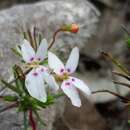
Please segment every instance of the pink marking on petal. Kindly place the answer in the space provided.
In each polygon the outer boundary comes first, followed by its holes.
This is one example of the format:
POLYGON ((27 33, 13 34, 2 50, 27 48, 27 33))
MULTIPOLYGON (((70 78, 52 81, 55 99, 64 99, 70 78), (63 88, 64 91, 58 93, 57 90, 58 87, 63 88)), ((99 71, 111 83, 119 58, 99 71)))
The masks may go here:
POLYGON ((32 57, 31 56, 30 61, 33 61, 34 59, 34 57, 32 57))
POLYGON ((65 84, 66 86, 70 86, 70 82, 66 82, 65 84))
POLYGON ((35 72, 34 71, 33 76, 38 76, 38 74, 39 73, 35 72))
POLYGON ((62 74, 64 71, 63 67, 60 71, 62 74))
POLYGON ((41 72, 44 72, 44 68, 41 68, 41 72))
POLYGON ((73 83, 75 80, 73 77, 72 79, 73 83))
POLYGON ((41 58, 37 58, 38 61, 41 61, 41 58))
POLYGON ((68 67, 67 71, 70 73, 71 71, 68 67))

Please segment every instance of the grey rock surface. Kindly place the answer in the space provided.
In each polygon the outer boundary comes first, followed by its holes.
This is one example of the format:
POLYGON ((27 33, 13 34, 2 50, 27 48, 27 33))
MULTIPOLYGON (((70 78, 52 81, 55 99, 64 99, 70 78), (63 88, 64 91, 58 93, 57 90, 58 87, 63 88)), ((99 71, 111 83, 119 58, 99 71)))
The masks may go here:
POLYGON ((3 56, 1 59, 0 68, 1 75, 5 75, 6 74, 8 70, 10 65, 15 61, 16 57, 13 56, 10 50, 10 48, 14 47, 16 44, 20 44, 21 40, 20 34, 16 32, 16 28, 18 31, 21 27, 25 26, 30 27, 34 25, 41 29, 42 32, 46 39, 50 42, 53 34, 58 28, 64 24, 69 23, 76 23, 80 25, 81 26, 80 30, 78 34, 73 34, 67 33, 59 35, 59 37, 56 42, 56 44, 58 48, 63 46, 72 45, 70 46, 78 45, 81 49, 81 47, 86 46, 86 43, 88 39, 94 32, 96 28, 96 24, 98 20, 99 13, 89 2, 83 1, 82 2, 78 1, 64 1, 64 5, 62 1, 44 1, 46 2, 41 2, 36 4, 26 5, 15 6, 9 9, 1 11, 0 14, 0 28, 1 32, 0 39, 0 49, 3 56), (7 67, 4 67, 6 63, 7 67))

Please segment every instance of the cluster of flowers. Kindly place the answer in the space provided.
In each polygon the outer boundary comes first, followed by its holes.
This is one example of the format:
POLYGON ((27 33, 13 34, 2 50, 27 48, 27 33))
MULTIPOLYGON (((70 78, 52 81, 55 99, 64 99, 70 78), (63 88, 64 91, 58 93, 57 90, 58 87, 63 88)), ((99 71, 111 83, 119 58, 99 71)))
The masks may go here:
MULTIPOLYGON (((73 48, 68 59, 66 64, 64 65, 62 62, 55 54, 48 50, 48 44, 46 39, 42 39, 41 42, 37 48, 36 52, 28 40, 24 39, 22 44, 21 47, 20 52, 27 68, 31 69, 31 70, 25 77, 25 85, 30 95, 36 99, 42 102, 47 102, 46 85, 44 84, 48 84, 48 85, 52 90, 56 91, 60 89, 61 88, 65 94, 69 97, 73 105, 79 107, 81 106, 81 101, 78 93, 77 88, 80 90, 87 96, 91 94, 91 92, 87 85, 81 80, 70 75, 73 73, 74 73, 78 65, 79 59, 79 49, 76 47, 73 48), (48 64, 40 64, 44 62, 45 61, 47 61, 48 64)), ((73 30, 74 32, 78 30, 73 30)))

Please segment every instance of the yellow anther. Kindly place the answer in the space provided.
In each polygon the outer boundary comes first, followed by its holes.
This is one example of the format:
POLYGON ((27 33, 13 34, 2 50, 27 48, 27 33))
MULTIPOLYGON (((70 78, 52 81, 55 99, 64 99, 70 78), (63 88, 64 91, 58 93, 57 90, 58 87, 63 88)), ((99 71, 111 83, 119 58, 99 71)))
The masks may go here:
POLYGON ((40 62, 38 61, 34 61, 31 63, 27 63, 25 66, 25 67, 30 68, 37 68, 39 66, 40 62))
POLYGON ((58 81, 61 81, 69 79, 69 77, 68 73, 64 73, 63 75, 55 75, 55 79, 58 81))

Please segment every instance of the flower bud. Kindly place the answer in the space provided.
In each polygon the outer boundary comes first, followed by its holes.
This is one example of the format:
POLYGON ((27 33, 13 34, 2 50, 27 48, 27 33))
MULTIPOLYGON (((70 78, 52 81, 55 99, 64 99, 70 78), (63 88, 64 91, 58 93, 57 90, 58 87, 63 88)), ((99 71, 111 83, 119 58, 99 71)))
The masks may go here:
POLYGON ((77 33, 79 29, 79 26, 77 24, 73 23, 74 24, 67 25, 66 24, 63 28, 64 31, 68 31, 73 33, 77 33))

